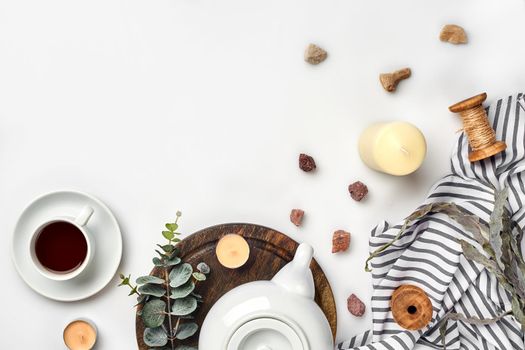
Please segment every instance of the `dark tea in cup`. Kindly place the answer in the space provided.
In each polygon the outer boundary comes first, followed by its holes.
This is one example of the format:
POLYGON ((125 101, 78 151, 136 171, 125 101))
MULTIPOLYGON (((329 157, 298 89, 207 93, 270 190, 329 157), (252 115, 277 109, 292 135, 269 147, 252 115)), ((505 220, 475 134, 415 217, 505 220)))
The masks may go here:
POLYGON ((89 206, 85 206, 77 217, 61 216, 49 219, 36 228, 32 235, 29 247, 29 252, 34 265, 37 271, 46 278, 57 281, 63 281, 70 280, 74 278, 85 271, 93 258, 94 254, 94 241, 90 232, 86 226, 94 212, 93 208, 89 206))
POLYGON ((59 273, 66 273, 71 272, 80 267, 87 257, 88 251, 88 243, 84 234, 77 226, 67 221, 54 221, 41 228, 36 239, 34 247, 35 256, 41 265, 52 272, 59 273))

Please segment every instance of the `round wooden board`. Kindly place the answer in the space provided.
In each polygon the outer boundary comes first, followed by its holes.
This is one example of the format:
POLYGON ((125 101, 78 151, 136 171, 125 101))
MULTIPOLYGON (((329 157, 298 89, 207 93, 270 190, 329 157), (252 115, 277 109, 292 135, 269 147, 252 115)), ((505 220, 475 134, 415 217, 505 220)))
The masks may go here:
MULTIPOLYGON (((197 232, 186 238, 178 244, 181 258, 195 267, 198 263, 203 261, 210 266, 211 272, 206 281, 195 291, 204 297, 204 301, 195 315, 195 322, 201 325, 208 311, 219 298, 227 292, 240 285, 257 280, 269 280, 287 263, 292 260, 298 243, 281 233, 262 226, 251 224, 224 224, 207 228, 197 232), (246 264, 239 269, 233 270, 222 267, 216 258, 215 249, 218 240, 227 233, 236 233, 242 235, 248 242, 251 248, 250 257, 246 264)), ((310 266, 313 273, 316 290, 315 300, 321 308, 329 321, 335 340, 337 326, 336 307, 332 291, 328 281, 322 269, 314 259, 310 266)), ((139 350, 148 350, 143 341, 144 326, 141 318, 136 316, 136 334, 139 350)), ((184 343, 197 347, 198 333, 184 343)), ((155 275, 159 273, 155 268, 151 273, 155 275)))

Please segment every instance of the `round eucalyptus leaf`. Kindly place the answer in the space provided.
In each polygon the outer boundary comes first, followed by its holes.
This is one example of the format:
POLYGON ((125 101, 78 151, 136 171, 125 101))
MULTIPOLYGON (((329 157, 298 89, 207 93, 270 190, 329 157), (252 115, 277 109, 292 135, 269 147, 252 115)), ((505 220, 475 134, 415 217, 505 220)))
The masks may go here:
POLYGON ((171 314, 177 316, 183 316, 191 314, 192 312, 196 310, 197 306, 197 301, 194 297, 190 296, 180 299, 176 299, 173 303, 171 314))
POLYGON ((204 274, 209 274, 210 272, 210 268, 206 263, 202 262, 197 265, 197 270, 204 274))
POLYGON ((193 276, 197 281, 205 281, 206 279, 206 275, 203 273, 199 272, 195 272, 194 271, 193 276))
POLYGON ((142 319, 146 327, 153 328, 161 326, 163 323, 166 315, 165 311, 166 307, 166 303, 162 300, 156 299, 150 301, 145 304, 142 310, 142 319))
POLYGON ((153 264, 158 267, 160 267, 164 266, 164 265, 161 259, 157 257, 154 257, 152 260, 153 264))
POLYGON ((151 295, 157 297, 161 297, 165 295, 166 293, 166 289, 162 286, 155 284, 146 284, 144 285, 143 285, 138 288, 138 292, 143 295, 151 295))
POLYGON ((195 288, 195 284, 193 281, 189 281, 183 285, 176 288, 172 288, 171 291, 170 298, 173 299, 179 299, 187 297, 194 289, 195 288))
POLYGON ((169 275, 170 282, 170 286, 174 288, 178 287, 186 283, 190 278, 193 272, 193 269, 191 265, 187 263, 184 263, 184 264, 176 266, 172 269, 169 275))
POLYGON ((184 345, 180 345, 176 347, 175 350, 197 350, 199 349, 189 346, 184 345))
POLYGON ((165 265, 167 266, 171 266, 178 265, 181 261, 181 259, 179 257, 175 256, 166 261, 165 265))
POLYGON ((172 251, 176 248, 172 245, 170 244, 163 245, 157 244, 158 247, 162 249, 165 253, 169 253, 174 252, 172 251))
POLYGON ((143 339, 146 345, 149 346, 155 347, 162 346, 166 345, 168 341, 168 337, 165 331, 162 327, 157 327, 155 328, 147 328, 144 330, 143 339))
POLYGON ((142 276, 136 279, 136 283, 141 285, 146 284, 163 284, 164 282, 164 280, 158 277, 154 276, 142 276))
POLYGON ((170 231, 162 231, 162 235, 168 240, 172 240, 173 239, 175 235, 174 232, 170 231))
POLYGON ((164 226, 171 232, 173 232, 177 230, 178 228, 178 224, 174 223, 168 223, 164 226))
POLYGON ((192 322, 193 323, 185 323, 181 324, 177 330, 176 337, 177 339, 182 340, 186 339, 194 335, 198 329, 199 327, 197 324, 192 322))
MULTIPOLYGON (((139 295, 137 298, 137 304, 134 306, 137 306, 143 304, 148 300, 149 296, 145 295, 139 295)), ((141 311, 142 310, 138 311, 141 315, 141 311)))

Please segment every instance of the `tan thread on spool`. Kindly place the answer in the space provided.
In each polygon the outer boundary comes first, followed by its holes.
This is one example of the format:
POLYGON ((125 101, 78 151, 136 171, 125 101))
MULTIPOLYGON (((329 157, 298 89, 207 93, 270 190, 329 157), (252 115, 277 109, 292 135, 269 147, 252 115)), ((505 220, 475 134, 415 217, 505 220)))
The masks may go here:
POLYGON ((484 159, 506 150, 506 144, 501 141, 497 141, 495 133, 489 123, 486 112, 482 105, 487 97, 486 92, 478 95, 457 103, 449 107, 450 111, 461 115, 463 122, 463 129, 467 135, 467 139, 472 150, 469 154, 469 160, 472 162, 484 159))

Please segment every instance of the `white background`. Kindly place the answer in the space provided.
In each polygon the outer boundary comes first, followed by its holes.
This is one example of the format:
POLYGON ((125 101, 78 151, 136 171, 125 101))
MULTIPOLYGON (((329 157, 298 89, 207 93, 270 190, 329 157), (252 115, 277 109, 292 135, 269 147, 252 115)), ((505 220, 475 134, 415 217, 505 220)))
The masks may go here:
POLYGON ((370 305, 370 275, 363 270, 369 231, 381 219, 398 222, 422 201, 431 184, 448 171, 448 156, 461 122, 446 110, 449 104, 485 90, 491 100, 522 90, 525 82, 525 0, 381 0, 149 0, 0 0, 0 277, 2 348, 62 349, 61 332, 66 321, 79 316, 92 318, 100 327, 100 349, 134 349, 135 343, 133 300, 126 297, 127 290, 116 288, 117 279, 100 294, 85 301, 68 304, 50 301, 31 291, 18 276, 9 256, 12 229, 23 207, 36 196, 57 189, 77 189, 91 193, 107 203, 120 220, 124 237, 124 253, 121 270, 136 275, 148 273, 154 245, 159 239, 163 223, 174 218, 176 210, 183 210, 182 230, 189 233, 213 224, 228 222, 252 222, 269 226, 316 247, 316 256, 330 279, 338 306, 338 340, 344 340, 371 327, 371 311, 359 320, 346 311, 346 297, 354 292, 370 305), (395 178, 368 170, 359 160, 356 144, 360 131, 375 120, 408 120, 421 128, 428 141, 428 155, 422 169, 410 177, 395 178), (378 83, 378 73, 411 66, 414 76, 401 84, 396 94, 387 94, 378 83), (466 46, 451 46, 437 40, 442 25, 453 22, 465 26, 471 42, 466 46), (331 233, 338 228, 353 232, 351 250, 336 256, 331 254, 331 233), (317 67, 303 62, 303 49, 312 41, 329 51, 329 58, 317 67), (371 193, 365 202, 357 203, 348 197, 347 184, 359 179, 368 184, 371 193), (305 174, 296 167, 299 152, 313 154, 319 167, 315 174, 305 174), (296 206, 307 212, 303 228, 296 229, 288 220, 289 211, 296 206))

